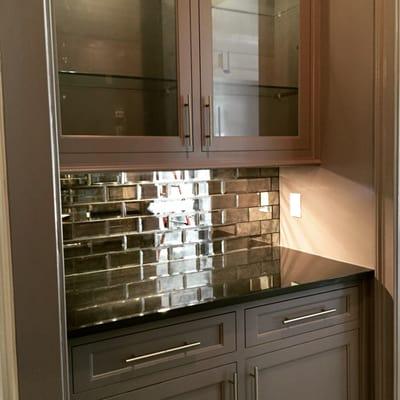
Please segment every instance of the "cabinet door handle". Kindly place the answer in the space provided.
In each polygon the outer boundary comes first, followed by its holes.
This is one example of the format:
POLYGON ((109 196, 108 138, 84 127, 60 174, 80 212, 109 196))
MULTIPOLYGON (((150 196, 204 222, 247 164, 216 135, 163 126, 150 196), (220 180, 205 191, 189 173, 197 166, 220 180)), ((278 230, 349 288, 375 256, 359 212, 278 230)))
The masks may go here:
POLYGON ((238 400, 238 374, 236 371, 233 375, 233 379, 232 381, 228 381, 233 385, 233 398, 234 400, 238 400))
POLYGON ((255 366, 252 374, 251 375, 254 379, 254 400, 259 400, 259 368, 255 366))
POLYGON ((184 145, 189 148, 192 144, 193 132, 192 109, 192 99, 190 94, 185 97, 186 98, 184 102, 184 125, 185 123, 184 130, 184 145))
POLYGON ((182 346, 172 348, 144 355, 131 358, 125 360, 126 363, 132 363, 138 361, 140 361, 159 356, 165 355, 176 352, 190 349, 201 345, 201 342, 194 342, 196 343, 186 344, 182 346))
POLYGON ((306 315, 295 318, 290 319, 288 318, 285 319, 281 322, 285 325, 293 323, 298 322, 317 317, 322 316, 328 315, 336 312, 338 310, 336 309, 331 309, 327 310, 323 310, 320 312, 306 315))
POLYGON ((210 147, 211 143, 212 143, 213 129, 213 100, 212 96, 208 96, 206 101, 204 103, 204 135, 205 143, 206 147, 210 147))

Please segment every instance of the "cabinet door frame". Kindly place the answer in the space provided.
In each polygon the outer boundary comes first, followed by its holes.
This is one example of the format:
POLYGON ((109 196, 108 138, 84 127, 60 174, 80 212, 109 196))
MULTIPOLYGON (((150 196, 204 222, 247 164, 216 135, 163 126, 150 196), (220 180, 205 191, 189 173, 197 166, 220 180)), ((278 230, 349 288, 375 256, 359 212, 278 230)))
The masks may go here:
MULTIPOLYGON (((256 398, 255 393, 255 385, 254 368, 258 367, 259 371, 265 370, 271 368, 318 354, 341 347, 345 347, 347 354, 347 369, 348 379, 347 392, 348 400, 359 399, 360 391, 361 374, 359 342, 359 330, 355 330, 338 334, 303 343, 292 347, 282 349, 271 353, 268 353, 246 360, 246 383, 247 399, 252 400, 256 398)), ((260 400, 267 398, 269 396, 264 397, 258 392, 260 400)))
POLYGON ((318 53, 319 21, 319 0, 300 0, 300 38, 299 77, 299 136, 268 137, 254 136, 226 137, 220 138, 212 135, 211 143, 207 140, 205 132, 208 128, 205 113, 209 97, 213 97, 213 52, 212 19, 211 10, 212 0, 201 0, 199 4, 200 26, 201 98, 202 119, 201 117, 202 147, 203 151, 269 151, 302 151, 316 148, 316 135, 318 94, 318 53))
MULTIPOLYGON (((178 89, 178 125, 179 135, 174 137, 156 136, 106 136, 84 135, 62 135, 60 106, 59 98, 57 102, 58 114, 59 145, 61 154, 98 153, 135 153, 186 152, 192 152, 194 148, 193 145, 193 111, 191 106, 193 94, 192 92, 190 27, 191 23, 190 4, 189 0, 176 0, 177 79, 178 89), (191 136, 185 138, 185 135, 191 136)), ((57 89, 58 87, 58 68, 54 73, 57 89)), ((54 44, 53 49, 54 60, 58 59, 56 55, 57 50, 54 44)), ((55 27, 55 21, 53 21, 53 35, 56 36, 55 27)), ((57 43, 54 39, 52 43, 57 43)))

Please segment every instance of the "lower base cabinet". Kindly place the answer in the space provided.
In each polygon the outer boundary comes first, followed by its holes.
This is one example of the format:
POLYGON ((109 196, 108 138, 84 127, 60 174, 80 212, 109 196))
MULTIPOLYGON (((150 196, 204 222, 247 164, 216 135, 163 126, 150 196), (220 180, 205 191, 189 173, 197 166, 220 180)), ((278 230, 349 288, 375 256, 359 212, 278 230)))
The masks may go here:
POLYGON ((237 400, 237 383, 236 363, 230 365, 219 367, 166 382, 154 385, 144 389, 109 398, 108 400, 237 400))
POLYGON ((291 399, 302 400, 359 400, 359 368, 358 331, 351 331, 306 343, 256 357, 247 361, 247 400, 287 400, 291 399))

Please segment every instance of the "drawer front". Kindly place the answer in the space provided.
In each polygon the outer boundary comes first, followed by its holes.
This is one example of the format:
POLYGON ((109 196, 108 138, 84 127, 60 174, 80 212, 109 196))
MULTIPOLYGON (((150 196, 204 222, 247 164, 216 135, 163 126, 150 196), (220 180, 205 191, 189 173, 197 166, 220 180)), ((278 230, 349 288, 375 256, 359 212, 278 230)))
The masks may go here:
POLYGON ((246 325, 246 347, 250 347, 282 339, 331 326, 357 320, 359 312, 358 309, 358 288, 354 287, 305 297, 248 309, 245 311, 246 325))
POLYGON ((156 373, 164 372, 191 363, 236 351, 236 316, 234 312, 222 315, 168 326, 78 346, 72 348, 73 389, 74 393, 79 393, 104 386, 114 384, 128 380, 137 380, 135 387, 141 387, 141 380, 145 379, 145 385, 157 382, 156 373))

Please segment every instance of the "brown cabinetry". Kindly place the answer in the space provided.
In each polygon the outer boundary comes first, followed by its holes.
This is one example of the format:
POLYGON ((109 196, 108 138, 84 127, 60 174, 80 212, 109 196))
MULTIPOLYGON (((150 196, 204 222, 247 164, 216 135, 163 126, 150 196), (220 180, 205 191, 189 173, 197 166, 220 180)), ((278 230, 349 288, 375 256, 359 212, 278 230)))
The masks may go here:
POLYGON ((318 0, 237 1, 233 0, 118 0, 111 3, 107 1, 55 0, 54 12, 56 68, 55 74, 58 91, 57 105, 59 120, 61 163, 64 169, 155 168, 177 168, 318 163, 318 126, 317 122, 318 84, 318 0))

